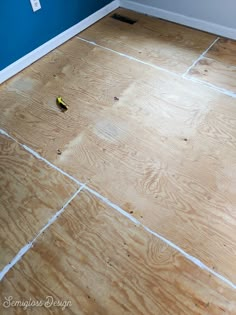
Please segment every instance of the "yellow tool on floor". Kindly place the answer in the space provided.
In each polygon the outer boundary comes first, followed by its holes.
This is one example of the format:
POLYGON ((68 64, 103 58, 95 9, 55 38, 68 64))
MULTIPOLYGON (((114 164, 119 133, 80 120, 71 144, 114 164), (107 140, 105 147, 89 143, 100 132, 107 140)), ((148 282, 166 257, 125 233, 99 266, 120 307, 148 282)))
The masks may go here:
POLYGON ((62 111, 66 111, 70 108, 69 107, 64 101, 61 96, 58 96, 57 99, 57 103, 59 107, 60 107, 62 111))

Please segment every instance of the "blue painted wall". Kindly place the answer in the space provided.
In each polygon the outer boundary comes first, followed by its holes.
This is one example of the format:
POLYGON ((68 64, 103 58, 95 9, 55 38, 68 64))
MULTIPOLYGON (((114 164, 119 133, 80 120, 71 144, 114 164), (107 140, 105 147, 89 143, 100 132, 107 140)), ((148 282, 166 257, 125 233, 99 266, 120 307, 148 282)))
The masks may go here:
POLYGON ((0 0, 0 70, 1 70, 54 37, 82 20, 111 2, 113 0, 40 0, 42 9, 34 13, 31 6, 30 0, 0 0))

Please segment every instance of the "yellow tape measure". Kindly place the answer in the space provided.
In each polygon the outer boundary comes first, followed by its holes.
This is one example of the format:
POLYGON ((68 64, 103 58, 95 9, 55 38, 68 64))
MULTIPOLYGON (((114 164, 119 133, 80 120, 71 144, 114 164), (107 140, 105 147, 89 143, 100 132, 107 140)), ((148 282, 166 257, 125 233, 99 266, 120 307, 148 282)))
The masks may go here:
POLYGON ((68 110, 69 108, 69 107, 64 101, 60 95, 58 98, 57 96, 57 103, 60 108, 64 111, 68 110))

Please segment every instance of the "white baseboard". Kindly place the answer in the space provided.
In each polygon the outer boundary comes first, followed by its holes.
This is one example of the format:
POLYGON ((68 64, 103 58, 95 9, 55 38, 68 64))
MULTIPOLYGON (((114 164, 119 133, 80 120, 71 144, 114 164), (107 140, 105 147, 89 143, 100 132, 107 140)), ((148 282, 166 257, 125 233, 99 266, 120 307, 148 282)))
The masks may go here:
POLYGON ((44 44, 23 57, 7 67, 0 72, 0 84, 16 74, 36 61, 71 38, 76 35, 114 10, 120 6, 132 10, 174 22, 205 31, 229 38, 236 39, 236 29, 230 28, 224 26, 193 18, 169 11, 160 9, 147 4, 148 0, 145 0, 146 4, 141 4, 131 0, 114 0, 109 4, 82 21, 60 34, 44 44))
POLYGON ((120 0, 120 6, 127 9, 146 14, 167 20, 184 25, 211 33, 230 38, 236 40, 236 29, 226 27, 222 25, 212 23, 207 21, 194 18, 182 15, 174 12, 161 9, 147 4, 148 0, 145 1, 145 4, 141 4, 134 1, 128 0, 120 0))
POLYGON ((70 28, 39 47, 23 57, 7 67, 0 71, 0 84, 16 74, 36 61, 45 55, 65 42, 85 29, 105 16, 120 6, 120 0, 114 0, 114 1, 85 19, 70 28))

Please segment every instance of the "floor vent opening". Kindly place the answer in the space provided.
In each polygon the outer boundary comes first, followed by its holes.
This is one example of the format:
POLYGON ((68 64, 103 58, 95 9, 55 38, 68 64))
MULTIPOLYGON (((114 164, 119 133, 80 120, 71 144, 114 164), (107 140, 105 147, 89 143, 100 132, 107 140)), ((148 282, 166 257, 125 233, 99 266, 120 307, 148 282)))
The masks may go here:
POLYGON ((136 23, 137 21, 125 16, 115 13, 115 15, 114 13, 111 17, 116 20, 118 20, 122 22, 127 23, 132 25, 136 23))

